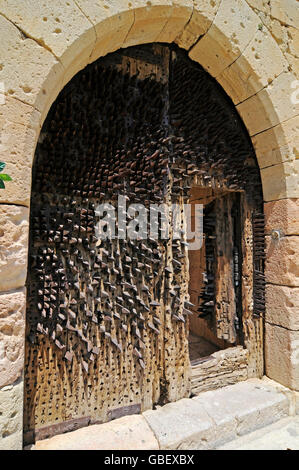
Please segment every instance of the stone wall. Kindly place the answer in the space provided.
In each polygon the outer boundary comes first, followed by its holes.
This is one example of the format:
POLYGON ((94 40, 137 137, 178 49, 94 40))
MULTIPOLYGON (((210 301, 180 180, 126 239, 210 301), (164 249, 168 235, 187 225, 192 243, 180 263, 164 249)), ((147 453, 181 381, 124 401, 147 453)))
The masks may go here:
POLYGON ((299 352, 298 297, 299 288, 298 265, 299 252, 297 223, 298 219, 299 123, 298 44, 299 12, 297 0, 216 0, 209 2, 205 0, 114 0, 109 3, 103 0, 77 0, 42 2, 35 0, 8 0, 0 5, 0 103, 0 160, 6 163, 6 171, 12 178, 0 192, 0 287, 2 301, 0 310, 0 406, 4 406, 5 414, 0 415, 1 448, 21 447, 20 433, 22 428, 20 380, 22 367, 24 314, 24 289, 27 265, 28 211, 31 187, 31 171, 35 148, 41 127, 51 105, 62 88, 79 70, 99 57, 123 47, 152 42, 174 42, 188 50, 191 58, 200 63, 218 80, 235 104, 252 139, 261 171, 267 221, 268 244, 266 273, 267 279, 267 304, 265 350, 266 356, 266 372, 271 378, 299 391, 299 352), (273 230, 281 230, 281 238, 270 235, 273 230), (7 417, 12 421, 7 426, 7 417))

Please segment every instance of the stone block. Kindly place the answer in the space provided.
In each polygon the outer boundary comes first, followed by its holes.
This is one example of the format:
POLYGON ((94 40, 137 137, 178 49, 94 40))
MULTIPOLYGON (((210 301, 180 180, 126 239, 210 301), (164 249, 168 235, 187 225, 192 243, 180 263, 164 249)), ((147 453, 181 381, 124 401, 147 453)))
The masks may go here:
POLYGON ((265 13, 270 14, 270 8, 269 1, 267 0, 247 0, 248 4, 254 9, 261 11, 265 13))
POLYGON ((235 104, 238 104, 261 90, 274 80, 278 75, 287 70, 287 62, 277 44, 268 30, 264 26, 261 30, 257 30, 254 37, 238 59, 231 65, 224 70, 217 78, 217 80, 231 98, 235 104))
POLYGON ((0 292, 8 290, 16 289, 25 285, 27 270, 28 230, 29 232, 29 209, 21 206, 5 205, 0 205, 0 292))
POLYGON ((223 0, 221 3, 213 22, 207 33, 194 45, 189 54, 190 58, 200 63, 212 76, 217 77, 221 72, 238 58, 253 38, 258 29, 259 19, 258 17, 249 6, 245 0, 223 0))
POLYGON ((265 272, 266 282, 273 284, 283 285, 293 287, 299 287, 299 267, 298 263, 299 255, 299 236, 290 236, 284 237, 278 240, 274 240, 268 236, 266 238, 266 259, 265 272))
POLYGON ((285 235, 299 235, 299 198, 295 199, 296 198, 290 199, 289 198, 276 201, 272 201, 264 204, 265 224, 265 228, 266 234, 270 235, 272 230, 279 230, 285 235))
POLYGON ((299 450, 299 417, 289 417, 286 418, 247 435, 241 437, 224 445, 216 450, 284 450, 290 449, 295 450, 299 450))
POLYGON ((299 331, 292 331, 283 327, 266 323, 265 328, 265 365, 266 375, 274 380, 295 391, 299 391, 299 331))
POLYGON ((146 4, 142 1, 138 0, 132 0, 134 11, 134 22, 125 39, 123 46, 126 47, 132 46, 138 44, 145 44, 147 43, 156 42, 171 16, 171 8, 172 4, 171 0, 152 0, 146 4))
POLYGON ((63 65, 66 71, 68 79, 87 64, 96 40, 96 35, 93 25, 73 0, 67 1, 54 0, 50 2, 37 2, 34 0, 23 0, 20 4, 17 0, 1 3, 0 12, 20 29, 29 37, 33 39, 46 50, 51 52, 54 57, 63 65))
POLYGON ((299 288, 294 287, 278 286, 270 284, 266 286, 266 308, 265 321, 292 330, 299 330, 299 288))
POLYGON ((125 0, 119 0, 116 2, 107 3, 99 0, 90 0, 87 2, 84 0, 76 0, 77 4, 86 17, 90 20, 94 27, 96 35, 96 41, 95 46, 89 59, 90 63, 101 57, 122 47, 125 40, 134 22, 134 11, 132 2, 128 2, 125 0))
POLYGON ((289 402, 287 398, 284 394, 263 385, 261 380, 256 379, 245 381, 237 384, 201 394, 193 399, 197 404, 203 407, 215 424, 215 441, 211 443, 214 448, 238 436, 243 435, 280 419, 288 415, 289 409, 289 402))
MULTIPOLYGON (((46 112, 61 88, 59 84, 62 79, 64 73, 64 69, 60 62, 54 56, 50 51, 28 36, 1 15, 0 17, 0 33, 1 37, 0 50, 0 82, 3 82, 6 95, 16 98, 25 103, 33 106, 40 111, 46 112)), ((35 19, 31 9, 31 19, 35 19)), ((2 1, 1 8, 4 5, 2 1)), ((16 9, 17 12, 20 5, 16 9)))
POLYGON ((24 104, 20 101, 5 95, 5 103, 0 106, 0 161, 5 162, 6 166, 3 172, 9 174, 13 181, 5 183, 5 189, 0 190, 0 202, 4 203, 19 204, 29 206, 30 200, 32 164, 37 140, 39 132, 39 126, 41 117, 40 113, 32 108, 32 106, 24 104))
POLYGON ((144 417, 153 431, 159 443, 161 449, 183 450, 192 449, 201 449, 206 448, 210 440, 213 441, 214 435, 213 422, 201 405, 192 400, 188 399, 183 399, 174 403, 170 403, 156 410, 148 410, 143 413, 144 417))
POLYGON ((23 381, 21 380, 12 385, 4 387, 0 389, 0 450, 21 450, 23 441, 23 381))
POLYGON ((179 34, 175 41, 179 46, 183 48, 188 50, 192 47, 199 37, 205 34, 211 25, 214 19, 219 7, 221 0, 216 0, 209 2, 205 0, 193 0, 193 11, 191 16, 183 31, 179 34))
MULTIPOLYGON (((193 7, 194 3, 193 0, 173 0, 172 3, 171 12, 170 16, 162 30, 160 34, 156 38, 155 42, 163 42, 170 43, 174 41, 177 37, 181 35, 184 30, 185 26, 190 24, 190 20, 193 12, 193 7)), ((217 0, 215 4, 219 1, 217 0)))
POLYGON ((25 289, 7 294, 0 294, 0 387, 12 384, 21 376, 24 365, 24 345, 25 323, 25 317, 26 295, 25 289))
POLYGON ((273 127, 298 115, 299 109, 299 104, 292 102, 292 94, 294 90, 291 85, 297 78, 290 72, 282 73, 271 82, 268 86, 238 105, 237 109, 246 126, 248 131, 251 136, 273 127))
POLYGON ((35 442, 34 450, 130 450, 159 450, 158 443, 152 431, 144 418, 140 415, 126 416, 111 422, 98 425, 94 425, 79 429, 69 433, 52 437, 52 438, 35 442))
POLYGON ((261 169, 261 176, 263 189, 264 199, 265 202, 278 200, 286 198, 290 199, 299 197, 298 173, 299 171, 299 160, 294 160, 294 161, 282 163, 261 169))
POLYGON ((276 126, 252 137, 252 141, 256 154, 260 169, 281 163, 292 161, 299 158, 299 116, 297 116, 276 126))
POLYGON ((298 29, 299 21, 299 13, 298 2, 295 0, 271 0, 271 17, 276 18, 281 22, 293 26, 298 29))

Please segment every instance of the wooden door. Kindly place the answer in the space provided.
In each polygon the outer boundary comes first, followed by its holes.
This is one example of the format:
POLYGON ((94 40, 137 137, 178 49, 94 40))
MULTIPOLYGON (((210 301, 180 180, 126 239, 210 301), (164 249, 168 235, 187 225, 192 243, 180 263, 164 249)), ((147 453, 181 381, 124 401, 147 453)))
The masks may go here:
MULTIPOLYGON (((158 404, 176 400, 190 395, 190 364, 188 352, 188 338, 190 307, 188 288, 189 274, 188 248, 185 235, 186 216, 183 205, 190 200, 190 190, 194 186, 227 191, 236 188, 249 194, 244 224, 261 205, 260 178, 253 151, 232 106, 212 78, 200 67, 190 61, 184 52, 171 46, 154 44, 126 49, 102 58, 79 73, 60 94, 50 111, 39 138, 33 171, 30 228, 29 263, 27 283, 27 309, 24 414, 25 442, 92 423, 105 421, 130 413, 137 413, 158 404), (116 205, 121 194, 127 203, 142 203, 148 211, 151 204, 179 205, 181 240, 174 240, 171 225, 168 238, 155 240, 151 238, 130 240, 124 237, 99 241, 96 236, 97 207, 100 202, 116 205)), ((213 313, 213 318, 222 319, 223 335, 232 340, 232 310, 223 309, 213 313)), ((241 245, 247 260, 248 275, 253 273, 252 248, 246 239, 241 245)), ((218 241, 231 251, 232 245, 226 246, 222 235, 231 233, 232 220, 227 218, 225 227, 218 226, 218 241)), ((242 287, 243 303, 252 304, 253 289, 251 280, 246 278, 246 286, 242 287)), ((251 306, 242 317, 242 322, 253 323, 258 335, 260 327, 253 319, 251 306)), ((244 332, 244 342, 255 345, 250 327, 244 332)), ((261 352, 257 347, 258 353, 252 354, 252 374, 261 352)), ((219 302, 224 302, 224 293, 221 287, 217 294, 219 302)), ((219 262, 219 271, 229 268, 219 262)), ((231 199, 223 199, 223 204, 231 204, 231 199)))

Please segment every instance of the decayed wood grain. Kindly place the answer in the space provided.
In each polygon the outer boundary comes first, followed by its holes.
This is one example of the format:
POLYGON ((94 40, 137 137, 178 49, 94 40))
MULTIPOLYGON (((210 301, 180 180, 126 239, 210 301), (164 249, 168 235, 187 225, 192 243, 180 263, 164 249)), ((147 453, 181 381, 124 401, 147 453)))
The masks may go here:
POLYGON ((238 346, 215 352, 211 356, 197 360, 191 362, 192 375, 191 380, 191 388, 192 394, 196 395, 200 392, 214 389, 233 384, 248 378, 248 351, 241 346, 238 346))
POLYGON ((215 201, 216 227, 216 259, 215 282, 215 318, 217 337, 227 341, 232 344, 236 343, 237 337, 234 323, 236 314, 236 304, 235 291, 233 281, 233 257, 234 229, 232 217, 232 207, 234 200, 234 194, 230 194, 219 198, 215 201))
POLYGON ((242 318, 243 324, 244 343, 249 352, 248 373, 248 377, 262 377, 264 372, 263 345, 263 322, 262 318, 254 318, 253 313, 253 245, 252 212, 254 208, 244 193, 241 200, 241 221, 243 229, 242 238, 242 254, 243 258, 242 269, 242 294, 243 314, 242 318))

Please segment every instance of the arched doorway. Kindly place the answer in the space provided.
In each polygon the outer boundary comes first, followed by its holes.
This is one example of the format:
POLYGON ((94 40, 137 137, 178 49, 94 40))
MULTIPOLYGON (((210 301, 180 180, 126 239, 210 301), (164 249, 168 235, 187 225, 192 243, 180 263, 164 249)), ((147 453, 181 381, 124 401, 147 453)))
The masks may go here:
POLYGON ((129 48, 100 59, 78 74, 61 93, 52 107, 40 136, 33 171, 28 280, 25 385, 25 437, 26 441, 78 426, 110 419, 149 408, 155 404, 178 399, 191 394, 188 343, 189 324, 194 334, 201 334, 220 348, 243 343, 250 351, 251 375, 260 375, 262 367, 260 315, 263 311, 263 247, 262 198, 259 172, 248 136, 233 106, 214 80, 201 67, 191 62, 180 49, 164 45, 149 45, 129 48), (172 232, 163 240, 147 239, 127 240, 127 236, 99 242, 96 236, 96 208, 99 203, 117 204, 119 195, 123 196, 122 202, 143 204, 148 211, 151 204, 177 204, 180 208, 181 240, 174 240, 172 232), (184 233, 185 221, 184 202, 201 202, 205 206, 204 231, 206 235, 204 252, 188 254, 184 233), (190 306, 189 293, 195 298, 190 306), (191 308, 195 313, 190 321, 191 308))

